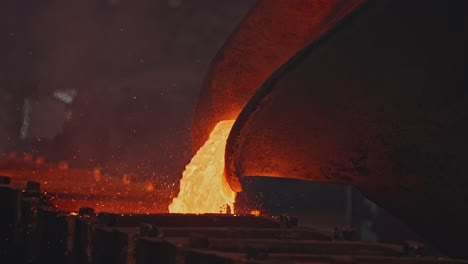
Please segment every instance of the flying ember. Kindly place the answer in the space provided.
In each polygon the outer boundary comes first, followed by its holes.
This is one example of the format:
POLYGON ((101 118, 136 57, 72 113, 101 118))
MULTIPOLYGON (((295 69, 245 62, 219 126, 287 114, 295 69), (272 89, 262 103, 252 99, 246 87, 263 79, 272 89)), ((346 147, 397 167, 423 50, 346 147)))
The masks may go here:
POLYGON ((231 190, 223 175, 224 171, 224 159, 225 147, 227 139, 235 120, 224 120, 217 124, 211 133, 208 140, 199 150, 186 167, 180 182, 180 190, 178 195, 169 206, 169 212, 174 213, 234 213, 234 204, 236 193, 231 190))

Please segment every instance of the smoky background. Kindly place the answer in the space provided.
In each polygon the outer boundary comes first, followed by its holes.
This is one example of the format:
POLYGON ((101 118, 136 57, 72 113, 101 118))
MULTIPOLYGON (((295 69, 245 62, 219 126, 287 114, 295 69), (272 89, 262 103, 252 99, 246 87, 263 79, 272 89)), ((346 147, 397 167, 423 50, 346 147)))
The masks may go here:
POLYGON ((214 55, 255 1, 251 0, 230 1, 208 0, 199 1, 179 0, 57 0, 35 1, 2 0, 0 11, 1 22, 0 71, 0 152, 7 153, 12 151, 33 153, 44 156, 51 161, 66 160, 71 166, 89 168, 99 167, 117 173, 133 173, 146 177, 167 178, 172 181, 180 175, 193 153, 191 145, 191 123, 192 113, 204 75, 214 55))

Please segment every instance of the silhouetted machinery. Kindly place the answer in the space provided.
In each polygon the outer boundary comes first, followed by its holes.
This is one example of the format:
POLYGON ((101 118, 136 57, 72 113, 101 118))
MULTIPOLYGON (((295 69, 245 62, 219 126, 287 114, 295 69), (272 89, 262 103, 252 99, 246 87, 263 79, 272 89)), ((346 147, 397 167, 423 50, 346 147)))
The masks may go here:
POLYGON ((452 256, 467 257, 466 242, 468 235, 468 210, 467 139, 466 92, 468 88, 468 40, 466 32, 468 1, 420 0, 388 0, 376 1, 346 0, 316 1, 265 1, 258 2, 230 38, 213 62, 201 93, 194 120, 194 147, 198 148, 216 123, 225 119, 237 119, 229 137, 226 149, 226 176, 232 190, 242 191, 240 178, 248 176, 261 176, 291 178, 351 185, 357 188, 370 199, 399 218, 442 251, 452 256))
POLYGON ((209 214, 128 214, 104 212, 96 213, 93 208, 83 207, 76 211, 59 210, 50 205, 50 194, 41 190, 38 182, 28 182, 26 186, 12 185, 11 178, 0 175, 0 211, 0 256, 3 263, 65 263, 88 264, 92 263, 141 264, 163 263, 168 264, 180 263, 227 264, 241 263, 262 264, 295 263, 324 263, 328 264, 345 263, 427 263, 466 264, 468 261, 450 259, 430 252, 420 243, 408 241, 401 244, 373 243, 357 241, 356 233, 352 229, 336 228, 333 232, 298 226, 298 221, 295 217, 283 216, 278 217, 243 215, 209 214))

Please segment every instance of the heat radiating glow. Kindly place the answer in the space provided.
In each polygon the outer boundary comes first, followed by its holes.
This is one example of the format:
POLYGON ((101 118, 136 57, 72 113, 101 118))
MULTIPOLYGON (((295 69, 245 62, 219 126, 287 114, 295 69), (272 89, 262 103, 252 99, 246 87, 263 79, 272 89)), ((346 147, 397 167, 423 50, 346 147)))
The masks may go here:
POLYGON ((250 214, 256 216, 260 216, 261 214, 260 210, 251 210, 250 214))
POLYGON ((180 191, 178 195, 169 206, 169 212, 174 213, 234 213, 234 204, 236 193, 231 190, 224 176, 224 157, 226 142, 230 131, 234 123, 234 120, 226 120, 218 123, 211 133, 208 140, 199 150, 186 167, 180 183, 180 191))

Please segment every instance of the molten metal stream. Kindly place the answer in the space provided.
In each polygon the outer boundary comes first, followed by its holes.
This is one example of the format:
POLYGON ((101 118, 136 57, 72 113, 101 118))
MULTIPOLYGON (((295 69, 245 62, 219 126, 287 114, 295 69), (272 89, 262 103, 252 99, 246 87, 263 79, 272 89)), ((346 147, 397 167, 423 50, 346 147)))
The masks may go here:
POLYGON ((225 120, 219 122, 214 128, 205 144, 199 150, 186 167, 180 183, 180 191, 178 195, 169 206, 169 212, 174 213, 234 213, 234 204, 236 193, 231 190, 224 176, 224 158, 226 142, 231 129, 235 120, 225 120))

